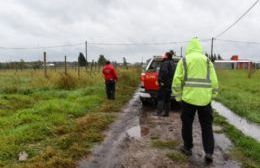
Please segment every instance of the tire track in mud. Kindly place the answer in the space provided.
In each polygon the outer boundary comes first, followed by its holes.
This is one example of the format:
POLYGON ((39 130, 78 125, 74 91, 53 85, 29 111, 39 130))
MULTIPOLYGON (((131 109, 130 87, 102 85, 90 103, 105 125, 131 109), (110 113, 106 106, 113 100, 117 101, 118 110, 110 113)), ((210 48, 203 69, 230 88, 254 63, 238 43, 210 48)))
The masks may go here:
MULTIPOLYGON (((156 110, 152 105, 147 107, 142 107, 138 94, 137 93, 123 109, 117 121, 111 125, 109 130, 105 133, 106 137, 103 143, 94 147, 91 157, 84 159, 79 162, 79 168, 169 168, 174 167, 178 168, 203 167, 221 167, 233 168, 240 167, 240 164, 235 161, 231 160, 228 153, 232 146, 231 142, 226 138, 224 134, 214 134, 216 143, 215 144, 214 162, 210 165, 204 165, 204 156, 201 138, 200 126, 197 117, 194 122, 193 129, 194 145, 192 157, 188 158, 186 162, 180 162, 177 160, 172 160, 166 156, 172 152, 178 152, 178 146, 173 149, 165 149, 155 148, 151 146, 151 142, 156 139, 162 141, 175 141, 180 143, 182 142, 181 135, 181 125, 179 109, 178 108, 171 111, 170 117, 155 117, 151 114, 156 110)), ((214 129, 221 129, 217 127, 214 129)))
POLYGON ((109 168, 120 167, 121 155, 125 150, 128 146, 128 144, 129 138, 127 133, 126 135, 126 131, 132 127, 138 125, 139 123, 139 117, 141 110, 141 103, 140 103, 138 94, 135 94, 134 96, 124 108, 123 106, 122 112, 115 123, 112 124, 107 132, 105 132, 106 136, 105 140, 99 145, 95 146, 92 152, 92 156, 90 158, 84 159, 79 162, 79 168, 109 168))

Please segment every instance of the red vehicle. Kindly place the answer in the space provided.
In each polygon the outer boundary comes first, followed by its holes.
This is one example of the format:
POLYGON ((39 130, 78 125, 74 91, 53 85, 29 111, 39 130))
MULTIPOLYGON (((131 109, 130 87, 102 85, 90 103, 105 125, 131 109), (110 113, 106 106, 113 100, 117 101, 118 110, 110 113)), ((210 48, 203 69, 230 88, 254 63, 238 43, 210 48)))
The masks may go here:
MULTIPOLYGON (((150 101, 156 102, 157 93, 159 88, 158 81, 158 74, 159 70, 162 60, 162 56, 154 56, 153 58, 149 60, 147 65, 144 70, 141 74, 141 79, 140 77, 141 83, 141 88, 139 93, 140 97, 140 101, 141 100, 143 105, 145 105, 150 101)), ((180 57, 174 56, 173 59, 176 63, 177 62, 180 60, 180 57)))

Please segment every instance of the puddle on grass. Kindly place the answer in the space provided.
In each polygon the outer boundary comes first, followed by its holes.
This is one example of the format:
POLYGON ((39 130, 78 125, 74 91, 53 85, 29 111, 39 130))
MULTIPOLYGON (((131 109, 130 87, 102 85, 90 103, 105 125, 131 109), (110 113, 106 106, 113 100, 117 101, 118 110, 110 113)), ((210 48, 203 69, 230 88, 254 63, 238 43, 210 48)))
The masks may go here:
POLYGON ((226 134, 219 134, 215 133, 214 136, 215 141, 217 146, 218 146, 224 151, 229 151, 233 146, 232 142, 224 135, 226 134))
POLYGON ((126 132, 129 137, 136 138, 136 139, 141 138, 141 129, 140 125, 133 127, 127 130, 126 132))
POLYGON ((237 115, 226 107, 220 103, 215 101, 212 102, 212 107, 221 115, 227 119, 227 121, 238 129, 242 131, 245 135, 249 136, 259 141, 260 141, 260 125, 258 125, 254 123, 250 122, 247 120, 237 115))
POLYGON ((142 138, 143 137, 149 134, 150 132, 150 128, 145 126, 146 125, 143 125, 141 120, 143 117, 144 116, 140 116, 140 123, 137 124, 139 125, 134 126, 127 130, 126 131, 126 136, 129 137, 136 139, 142 138))

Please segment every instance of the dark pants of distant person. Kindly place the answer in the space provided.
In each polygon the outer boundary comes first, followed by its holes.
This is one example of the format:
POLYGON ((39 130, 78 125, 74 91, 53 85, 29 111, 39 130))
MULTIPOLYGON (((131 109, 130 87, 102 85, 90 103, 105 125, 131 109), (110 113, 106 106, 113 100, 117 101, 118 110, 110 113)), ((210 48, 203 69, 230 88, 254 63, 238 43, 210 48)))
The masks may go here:
POLYGON ((113 80, 108 80, 105 82, 106 88, 107 99, 115 99, 115 81, 113 80))
POLYGON ((185 102, 182 102, 182 111, 181 115, 182 125, 182 136, 184 143, 184 147, 187 149, 191 149, 193 146, 192 127, 194 118, 196 111, 198 112, 198 116, 201 127, 202 135, 203 147, 206 154, 213 154, 214 150, 214 140, 212 126, 213 119, 212 112, 211 104, 209 104, 205 106, 197 106, 189 104, 185 102))
POLYGON ((170 103, 171 93, 172 93, 171 88, 165 87, 160 87, 158 91, 157 100, 157 115, 159 115, 168 116, 169 114, 171 103, 170 105, 171 101, 170 103))

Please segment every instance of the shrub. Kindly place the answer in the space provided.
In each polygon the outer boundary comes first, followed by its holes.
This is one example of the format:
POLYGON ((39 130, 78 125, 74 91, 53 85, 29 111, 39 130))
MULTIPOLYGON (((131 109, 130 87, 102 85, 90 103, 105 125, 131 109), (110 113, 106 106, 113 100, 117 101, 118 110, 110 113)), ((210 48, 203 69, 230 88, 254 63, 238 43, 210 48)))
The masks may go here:
POLYGON ((58 88, 60 89, 64 89, 69 90, 75 88, 76 86, 77 81, 75 80, 78 80, 74 77, 68 74, 65 74, 61 73, 57 81, 57 83, 56 83, 58 88))

